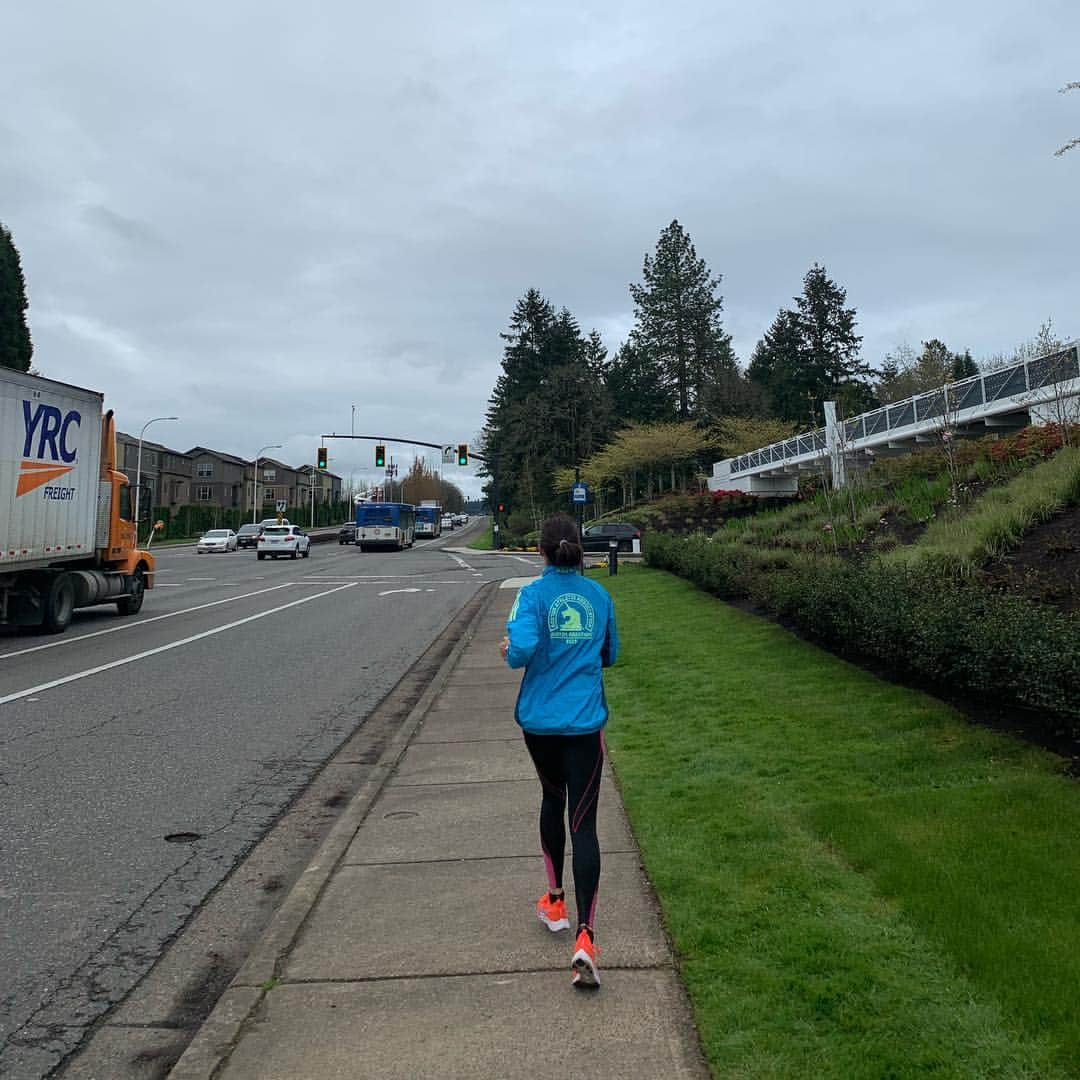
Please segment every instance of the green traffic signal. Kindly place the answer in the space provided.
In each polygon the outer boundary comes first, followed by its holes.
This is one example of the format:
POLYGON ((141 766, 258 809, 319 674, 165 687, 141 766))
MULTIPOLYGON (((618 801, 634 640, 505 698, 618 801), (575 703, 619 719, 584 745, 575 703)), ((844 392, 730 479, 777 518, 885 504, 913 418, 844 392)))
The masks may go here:
POLYGON ((317 463, 317 467, 322 470, 326 470, 328 467, 328 451, 326 447, 318 447, 317 463))
POLYGON ((375 465, 379 468, 384 468, 386 464, 386 457, 385 446, 380 444, 375 447, 375 465))
POLYGON ((457 462, 458 466, 468 466, 469 462, 468 445, 463 443, 458 445, 457 456, 457 462))

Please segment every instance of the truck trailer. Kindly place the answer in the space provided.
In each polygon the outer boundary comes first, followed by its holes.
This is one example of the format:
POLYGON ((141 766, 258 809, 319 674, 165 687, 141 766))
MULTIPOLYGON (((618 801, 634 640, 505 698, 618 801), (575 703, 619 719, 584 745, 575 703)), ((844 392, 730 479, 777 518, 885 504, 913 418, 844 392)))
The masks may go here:
MULTIPOLYGON (((126 476, 116 468, 116 429, 112 411, 103 412, 103 395, 97 392, 0 367, 0 625, 35 626, 53 634, 65 630, 75 609, 113 602, 122 616, 139 612, 146 589, 153 586, 154 558, 138 548, 131 487, 126 476)), ((139 501, 148 519, 151 501, 146 491, 139 501)))

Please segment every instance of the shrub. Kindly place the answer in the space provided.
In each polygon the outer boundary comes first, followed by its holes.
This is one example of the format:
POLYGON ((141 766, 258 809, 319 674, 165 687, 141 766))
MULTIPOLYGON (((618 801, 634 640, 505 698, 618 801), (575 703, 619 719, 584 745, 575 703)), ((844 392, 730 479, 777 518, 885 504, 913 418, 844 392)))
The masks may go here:
MULTIPOLYGON (((654 533, 646 538, 645 549, 648 564, 671 571, 724 599, 749 597, 819 641, 848 656, 874 659, 896 673, 927 680, 949 690, 1056 715, 1067 719, 1080 734, 1080 618, 1051 611, 1019 597, 992 594, 968 579, 943 575, 931 565, 890 565, 874 559, 865 563, 845 562, 823 555, 765 550, 735 543, 721 543, 699 535, 683 540, 654 533)), ((1058 727, 1051 716, 1046 723, 1058 727)))

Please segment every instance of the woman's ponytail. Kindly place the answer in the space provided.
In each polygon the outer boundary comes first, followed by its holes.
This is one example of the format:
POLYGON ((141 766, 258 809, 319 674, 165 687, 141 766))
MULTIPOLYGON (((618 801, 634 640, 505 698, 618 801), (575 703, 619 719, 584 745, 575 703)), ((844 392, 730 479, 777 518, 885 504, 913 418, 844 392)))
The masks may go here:
POLYGON ((583 558, 583 550, 575 523, 566 513, 558 513, 548 518, 542 525, 539 544, 549 562, 556 567, 571 568, 580 566, 583 558))

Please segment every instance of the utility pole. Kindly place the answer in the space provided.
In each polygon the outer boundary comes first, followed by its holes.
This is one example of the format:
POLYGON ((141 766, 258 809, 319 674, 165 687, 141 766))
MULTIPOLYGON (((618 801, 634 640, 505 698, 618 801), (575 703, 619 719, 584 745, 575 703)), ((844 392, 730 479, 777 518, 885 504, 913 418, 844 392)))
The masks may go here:
MULTIPOLYGON (((581 542, 583 527, 583 517, 584 507, 583 503, 578 503, 576 507, 576 513, 579 542, 581 542)), ((580 484, 580 466, 575 466, 575 484, 580 484)))

